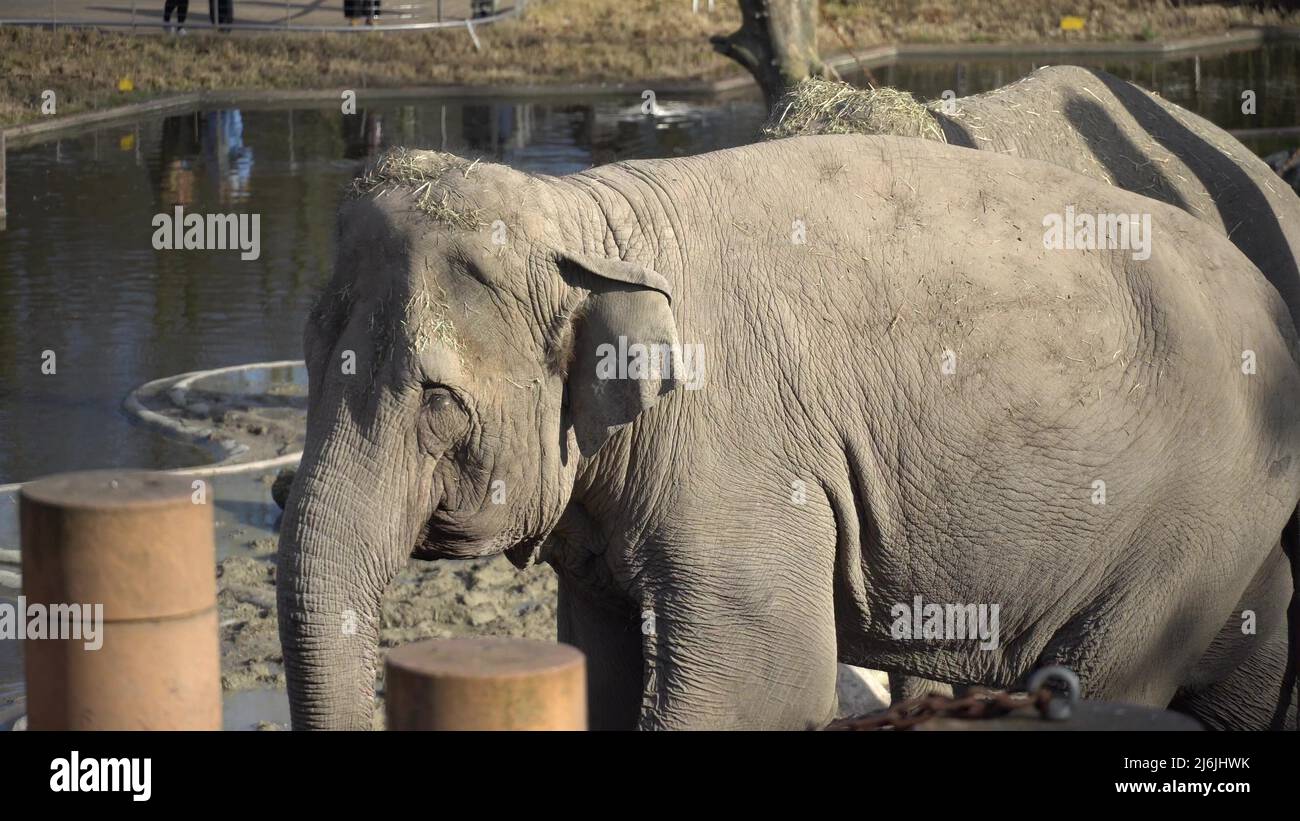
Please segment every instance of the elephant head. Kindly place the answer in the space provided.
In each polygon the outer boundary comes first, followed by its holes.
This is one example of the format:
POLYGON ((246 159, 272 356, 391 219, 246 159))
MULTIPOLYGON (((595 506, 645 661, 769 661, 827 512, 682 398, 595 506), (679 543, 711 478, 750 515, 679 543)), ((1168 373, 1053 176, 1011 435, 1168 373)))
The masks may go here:
POLYGON ((382 593, 409 557, 425 559, 479 557, 504 552, 520 567, 532 559, 568 504, 578 463, 678 384, 665 363, 614 379, 604 366, 612 353, 639 344, 675 351, 677 336, 668 281, 649 267, 619 258, 599 199, 588 186, 430 152, 398 152, 384 157, 359 180, 340 209, 335 273, 306 323, 304 343, 309 379, 308 428, 302 463, 287 501, 279 546, 277 577, 279 624, 294 728, 370 728, 382 593))

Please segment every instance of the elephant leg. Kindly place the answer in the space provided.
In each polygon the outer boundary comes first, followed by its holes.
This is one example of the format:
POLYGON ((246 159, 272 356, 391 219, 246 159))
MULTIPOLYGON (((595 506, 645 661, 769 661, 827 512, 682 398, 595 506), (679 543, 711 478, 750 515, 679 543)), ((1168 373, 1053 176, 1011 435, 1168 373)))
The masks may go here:
POLYGON ((914 698, 931 695, 938 695, 949 697, 954 696, 954 688, 948 684, 909 675, 890 673, 889 680, 892 705, 914 698))
POLYGON ((1188 713, 1212 729, 1297 729, 1297 694, 1293 685, 1286 699, 1290 704, 1283 708, 1283 689, 1287 671, 1288 632, 1287 609, 1292 593, 1289 565, 1280 547, 1262 565, 1235 609, 1197 666, 1170 703, 1170 708, 1188 713), (1242 631, 1248 615, 1254 631, 1242 631))
POLYGON ((763 581, 701 579, 699 574, 679 571, 678 578, 696 580, 689 588, 649 599, 646 610, 652 614, 652 628, 644 631, 645 687, 639 726, 644 729, 819 729, 831 721, 836 713, 837 651, 830 592, 795 590, 791 574, 774 568, 763 581))
MULTIPOLYGON (((1240 615, 1243 609, 1258 609, 1262 626, 1273 625, 1281 611, 1272 600, 1277 588, 1263 565, 1245 578, 1230 579, 1185 573, 1165 574, 1160 586, 1135 586, 1117 596, 1096 599, 1057 630, 1032 666, 1064 665, 1079 675, 1084 698, 1166 709, 1180 692, 1224 681, 1252 654, 1264 637, 1242 640, 1240 615), (1235 603, 1222 591, 1233 588, 1242 591, 1235 603)), ((1184 543, 1198 545, 1191 536, 1184 543)))
POLYGON ((561 572, 558 576, 557 637, 559 641, 576 646, 586 657, 589 727, 594 730, 634 729, 637 723, 642 687, 642 667, 640 623, 631 602, 621 603, 601 599, 561 572))
MULTIPOLYGON (((1186 713, 1201 721, 1208 729, 1251 730, 1267 730, 1273 727, 1274 716, 1279 704, 1280 688, 1286 666, 1287 638, 1285 631, 1276 632, 1224 679, 1203 687, 1182 689, 1169 705, 1171 709, 1186 713)), ((1297 730, 1297 694, 1292 693, 1289 708, 1280 729, 1297 730)))

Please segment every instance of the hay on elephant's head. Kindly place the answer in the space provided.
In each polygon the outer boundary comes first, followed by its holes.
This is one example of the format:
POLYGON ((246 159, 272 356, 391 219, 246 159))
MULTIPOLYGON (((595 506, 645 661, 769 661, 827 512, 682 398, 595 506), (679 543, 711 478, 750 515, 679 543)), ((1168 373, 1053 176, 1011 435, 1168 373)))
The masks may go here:
MULTIPOLYGON (((449 153, 396 148, 382 155, 351 183, 347 194, 354 199, 365 197, 378 198, 400 191, 409 195, 418 209, 434 221, 456 229, 477 230, 484 225, 480 210, 462 204, 463 195, 456 182, 468 178, 477 164, 449 153)), ((413 282, 403 304, 397 304, 394 294, 377 302, 369 321, 369 330, 376 343, 376 355, 372 361, 372 379, 381 364, 388 360, 398 339, 404 340, 408 353, 417 354, 427 349, 432 342, 439 342, 458 356, 463 355, 464 346, 457 334, 444 293, 435 293, 422 270, 418 282, 413 282)))
POLYGON ((908 93, 893 88, 860 89, 847 83, 811 78, 802 82, 784 96, 775 106, 762 130, 765 137, 776 138, 816 134, 857 134, 907 136, 946 142, 944 132, 930 111, 908 93))
POLYGON ((447 184, 449 175, 457 172, 467 177, 478 161, 471 162, 452 154, 436 151, 422 151, 398 148, 381 155, 361 176, 352 181, 349 192, 353 198, 368 196, 378 198, 401 188, 409 191, 418 209, 437 222, 456 228, 471 230, 479 229, 484 223, 478 210, 456 204, 453 188, 447 184))
POLYGON ((458 356, 463 356, 464 346, 457 334, 454 324, 450 317, 450 306, 443 301, 436 300, 422 274, 420 288, 412 293, 406 304, 400 321, 410 352, 418 353, 427 349, 431 342, 437 341, 458 356))

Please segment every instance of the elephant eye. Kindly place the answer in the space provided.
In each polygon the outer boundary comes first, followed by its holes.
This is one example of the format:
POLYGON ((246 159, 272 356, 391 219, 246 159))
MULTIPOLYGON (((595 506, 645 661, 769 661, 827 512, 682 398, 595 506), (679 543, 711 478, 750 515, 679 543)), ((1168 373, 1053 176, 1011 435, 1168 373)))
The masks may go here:
POLYGON ((456 400, 446 388, 437 387, 425 390, 426 405, 435 412, 441 413, 453 410, 456 404, 456 400))
POLYGON ((463 404, 453 391, 442 385, 426 384, 423 393, 423 405, 426 410, 422 427, 422 440, 428 449, 435 451, 455 443, 464 433, 468 426, 469 416, 463 404))

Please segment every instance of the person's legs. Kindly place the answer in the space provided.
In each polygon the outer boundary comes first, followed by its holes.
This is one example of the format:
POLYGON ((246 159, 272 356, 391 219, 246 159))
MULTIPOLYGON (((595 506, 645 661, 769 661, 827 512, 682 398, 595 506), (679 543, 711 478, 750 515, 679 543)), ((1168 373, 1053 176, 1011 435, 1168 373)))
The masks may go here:
MULTIPOLYGON (((184 34, 184 24, 187 18, 189 0, 166 0, 164 8, 164 13, 163 18, 165 23, 170 23, 173 10, 176 14, 176 21, 177 25, 175 31, 179 34, 184 34)), ((173 31, 172 27, 169 25, 166 30, 173 31)))
MULTIPOLYGON (((233 0, 209 0, 209 14, 210 20, 214 25, 223 26, 233 22, 233 0)), ((230 30, 225 28, 219 29, 224 32, 230 30)))

